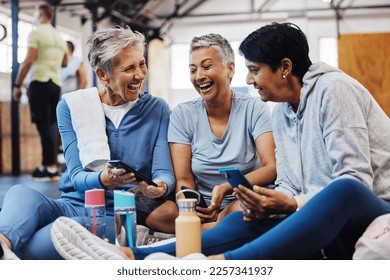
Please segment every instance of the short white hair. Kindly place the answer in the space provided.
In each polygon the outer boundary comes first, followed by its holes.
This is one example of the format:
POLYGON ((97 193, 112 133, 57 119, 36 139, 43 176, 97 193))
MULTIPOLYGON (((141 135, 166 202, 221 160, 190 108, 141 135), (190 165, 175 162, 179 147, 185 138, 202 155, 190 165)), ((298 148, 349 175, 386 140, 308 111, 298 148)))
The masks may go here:
POLYGON ((211 47, 216 50, 217 53, 222 62, 225 67, 230 63, 235 64, 235 55, 233 50, 229 42, 225 38, 218 34, 212 33, 193 38, 190 45, 190 49, 189 53, 191 54, 194 50, 201 48, 207 47, 211 47))
POLYGON ((126 26, 126 27, 117 26, 115 27, 111 27, 94 32, 88 39, 87 44, 89 48, 88 59, 91 66, 95 71, 99 66, 104 71, 110 74, 115 64, 115 59, 117 56, 124 48, 135 45, 138 45, 142 52, 145 53, 145 36, 141 33, 132 31, 130 27, 126 26))

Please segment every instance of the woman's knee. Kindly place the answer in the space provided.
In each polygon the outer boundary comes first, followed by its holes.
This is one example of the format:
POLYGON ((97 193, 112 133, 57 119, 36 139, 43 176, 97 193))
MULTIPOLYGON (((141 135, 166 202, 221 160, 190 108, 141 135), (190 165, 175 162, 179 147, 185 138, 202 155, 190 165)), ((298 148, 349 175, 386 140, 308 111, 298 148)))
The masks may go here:
POLYGON ((23 192, 26 187, 22 185, 18 184, 13 186, 7 191, 6 196, 14 195, 18 195, 23 194, 23 192))
POLYGON ((243 218, 244 216, 242 211, 235 211, 228 213, 223 219, 221 222, 222 222, 223 220, 224 224, 230 224, 230 225, 239 223, 243 221, 243 218))
POLYGON ((169 233, 174 233, 175 229, 175 220, 179 213, 176 204, 172 201, 168 200, 152 211, 147 217, 145 221, 146 226, 147 226, 158 231, 161 231, 169 233))
POLYGON ((376 194, 361 182, 355 179, 344 178, 342 179, 338 179, 329 184, 326 188, 316 195, 313 199, 313 203, 323 205, 321 206, 328 205, 334 208, 343 207, 344 211, 350 210, 355 211, 362 205, 366 205, 370 201, 376 201, 377 199, 376 194))
POLYGON ((327 186, 324 191, 326 192, 333 193, 337 193, 337 196, 344 196, 349 198, 358 195, 363 192, 364 193, 371 190, 361 182, 355 179, 347 178, 341 178, 343 179, 338 179, 334 181, 327 186))
POLYGON ((15 185, 9 189, 4 198, 4 203, 8 200, 16 200, 20 202, 22 198, 23 202, 22 205, 29 201, 35 200, 42 196, 40 192, 26 186, 22 185, 15 185))

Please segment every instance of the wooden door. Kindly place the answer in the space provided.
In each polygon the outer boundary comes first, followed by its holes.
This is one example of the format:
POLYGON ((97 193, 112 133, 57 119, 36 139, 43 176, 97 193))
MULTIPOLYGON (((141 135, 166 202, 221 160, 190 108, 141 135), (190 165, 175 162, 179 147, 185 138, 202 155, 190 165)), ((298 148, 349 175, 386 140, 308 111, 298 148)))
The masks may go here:
POLYGON ((355 34, 341 35, 338 42, 338 46, 339 68, 360 82, 368 89, 379 104, 390 118, 390 33, 373 33, 371 34, 355 34))

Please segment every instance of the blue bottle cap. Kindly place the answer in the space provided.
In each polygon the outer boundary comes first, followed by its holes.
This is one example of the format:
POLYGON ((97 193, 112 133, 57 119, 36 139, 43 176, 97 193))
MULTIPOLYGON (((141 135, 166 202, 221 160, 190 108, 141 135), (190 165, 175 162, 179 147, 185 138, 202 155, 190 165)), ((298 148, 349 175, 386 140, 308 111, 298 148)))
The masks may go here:
POLYGON ((114 190, 114 208, 122 208, 135 207, 135 195, 132 193, 122 190, 123 191, 118 190, 114 190))

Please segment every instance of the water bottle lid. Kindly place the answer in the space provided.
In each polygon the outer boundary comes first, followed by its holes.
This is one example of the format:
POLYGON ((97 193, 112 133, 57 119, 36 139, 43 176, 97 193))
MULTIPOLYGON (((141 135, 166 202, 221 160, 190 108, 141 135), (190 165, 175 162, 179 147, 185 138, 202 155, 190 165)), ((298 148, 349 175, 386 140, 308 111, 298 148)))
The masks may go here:
POLYGON ((135 195, 132 193, 122 190, 123 191, 115 190, 114 191, 114 208, 120 208, 135 207, 135 195))
POLYGON ((193 198, 186 198, 184 199, 178 199, 177 202, 179 209, 195 209, 196 205, 198 201, 197 199, 193 198))
POLYGON ((92 206, 96 207, 101 206, 105 206, 105 191, 102 189, 91 189, 93 190, 89 190, 85 191, 85 206, 92 206))

